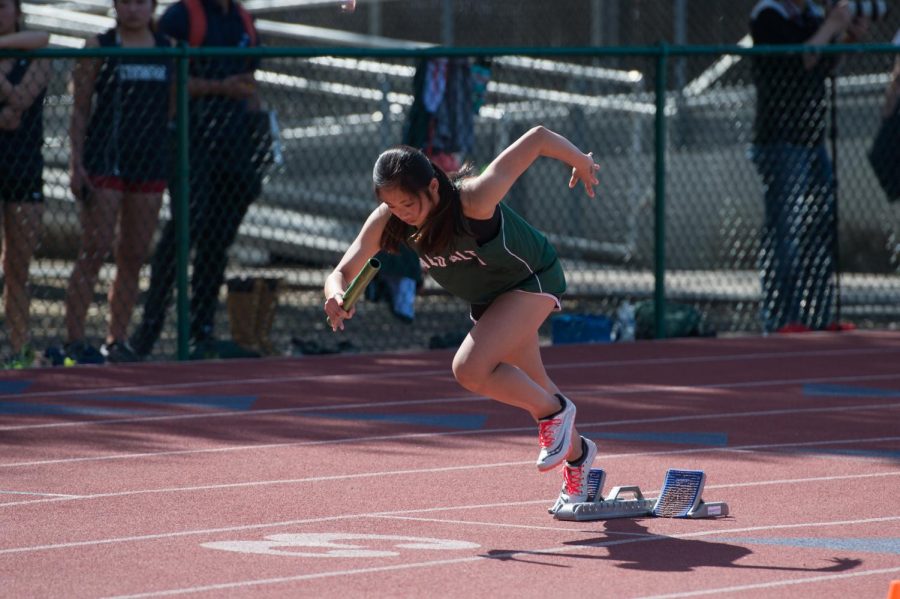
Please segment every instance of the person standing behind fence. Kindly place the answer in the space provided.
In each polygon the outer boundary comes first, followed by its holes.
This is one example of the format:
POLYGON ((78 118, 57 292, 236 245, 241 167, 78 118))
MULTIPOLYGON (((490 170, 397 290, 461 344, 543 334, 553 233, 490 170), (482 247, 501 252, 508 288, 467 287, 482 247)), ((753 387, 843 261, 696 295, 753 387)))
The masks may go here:
MULTIPOLYGON (((892 203, 900 203, 900 56, 895 56, 890 82, 887 86, 881 113, 881 122, 870 147, 868 154, 869 162, 887 200, 892 203)), ((900 30, 898 30, 893 41, 894 45, 900 46, 900 30)))
MULTIPOLYGON (((23 368, 33 365, 34 352, 29 343, 28 325, 30 302, 27 286, 30 262, 38 242, 43 211, 43 101, 50 74, 49 64, 45 60, 26 58, 0 58, 0 200, 3 204, 2 217, 4 296, 5 319, 9 332, 12 353, 3 362, 3 368, 23 368)), ((19 0, 0 0, 0 48, 36 49, 47 45, 49 37, 45 32, 21 31, 21 4, 19 0)))
MULTIPOLYGON (((74 101, 71 122, 70 187, 79 202, 82 231, 81 247, 69 280, 66 296, 66 356, 76 362, 132 362, 138 359, 127 342, 127 331, 137 298, 140 271, 157 225, 166 179, 173 66, 172 59, 164 57, 113 57, 103 59, 91 58, 79 59, 73 75, 74 101), (99 353, 85 339, 85 320, 101 266, 111 250, 115 256, 116 273, 108 294, 110 315, 106 339, 99 353)), ((171 45, 170 39, 154 30, 152 21, 156 0, 115 0, 117 26, 87 41, 86 48, 163 48, 171 45)))
MULTIPOLYGON (((882 112, 882 118, 889 118, 898 108, 898 103, 900 103, 900 55, 895 55, 894 62, 890 82, 885 91, 885 99, 882 112)), ((893 39, 892 43, 900 49, 900 29, 898 29, 893 39)), ((897 153, 900 154, 900 148, 897 153)))
MULTIPOLYGON (((835 284, 837 231, 835 185, 832 163, 825 145, 826 121, 826 80, 834 66, 834 59, 812 53, 807 54, 759 55, 753 58, 753 79, 757 93, 756 115, 754 125, 753 158, 763 183, 765 211, 759 259, 763 291, 762 320, 764 332, 790 332, 825 329, 834 324, 835 284)), ((803 44, 821 46, 837 41, 853 41, 863 34, 868 24, 866 19, 854 19, 846 0, 833 4, 826 15, 818 5, 808 0, 760 0, 751 12, 750 29, 754 45, 803 44)))
MULTIPOLYGON (((217 357, 218 346, 213 338, 213 323, 227 260, 227 252, 250 205, 260 195, 261 183, 258 167, 254 162, 254 112, 260 107, 254 73, 258 62, 244 57, 225 56, 193 59, 190 65, 190 144, 189 221, 190 241, 194 249, 190 304, 192 357, 217 357)), ((160 19, 159 29, 174 39, 189 42, 191 46, 246 48, 257 45, 257 35, 251 16, 234 0, 182 0, 169 7, 160 19)), ((172 294, 176 271, 176 232, 173 220, 166 224, 151 263, 151 283, 146 296, 141 324, 130 340, 134 350, 141 356, 148 356, 160 335, 172 294)))

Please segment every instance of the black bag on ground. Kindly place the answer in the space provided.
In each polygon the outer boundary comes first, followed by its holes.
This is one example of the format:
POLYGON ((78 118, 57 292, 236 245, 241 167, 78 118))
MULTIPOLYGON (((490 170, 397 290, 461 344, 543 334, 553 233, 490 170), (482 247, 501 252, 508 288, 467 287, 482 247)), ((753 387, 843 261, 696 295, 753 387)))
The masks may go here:
MULTIPOLYGON (((704 314, 694 306, 675 302, 666 302, 665 306, 666 324, 665 338, 686 337, 712 337, 716 335, 716 331, 706 321, 704 314)), ((635 339, 655 339, 655 303, 651 300, 646 300, 638 303, 635 310, 635 339)))

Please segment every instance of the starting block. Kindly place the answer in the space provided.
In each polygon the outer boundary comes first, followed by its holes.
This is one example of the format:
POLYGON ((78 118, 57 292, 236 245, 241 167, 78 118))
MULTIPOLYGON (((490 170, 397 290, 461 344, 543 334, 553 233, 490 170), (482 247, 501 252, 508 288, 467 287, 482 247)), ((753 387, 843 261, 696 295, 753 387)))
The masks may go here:
POLYGON ((572 521, 587 521, 619 518, 656 517, 685 518, 706 518, 727 516, 729 512, 728 505, 723 502, 704 502, 701 497, 705 482, 705 473, 701 471, 668 469, 659 498, 645 498, 638 486, 624 486, 614 487, 604 499, 602 492, 606 474, 602 469, 590 469, 588 479, 588 501, 564 505, 553 514, 556 519, 572 521))

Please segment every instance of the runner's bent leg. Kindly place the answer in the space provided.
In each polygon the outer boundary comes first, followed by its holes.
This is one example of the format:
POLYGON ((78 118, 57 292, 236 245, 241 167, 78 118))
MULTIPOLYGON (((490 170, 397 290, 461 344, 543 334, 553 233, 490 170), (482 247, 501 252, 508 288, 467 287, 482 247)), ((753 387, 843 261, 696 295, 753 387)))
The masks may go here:
POLYGON ((534 294, 512 292, 500 296, 481 317, 461 344, 453 360, 453 372, 459 383, 471 391, 485 395, 495 400, 525 409, 537 420, 560 409, 559 401, 521 370, 502 361, 516 351, 530 344, 536 344, 537 330, 555 306, 551 298, 534 294))
MULTIPOLYGON (((561 392, 547 374, 541 358, 537 332, 535 332, 530 343, 524 344, 516 349, 503 361, 518 368, 549 393, 553 395, 561 392)), ((576 442, 566 457, 567 461, 572 462, 576 461, 582 456, 582 444, 576 442)), ((573 427, 573 438, 579 438, 577 430, 573 427)))

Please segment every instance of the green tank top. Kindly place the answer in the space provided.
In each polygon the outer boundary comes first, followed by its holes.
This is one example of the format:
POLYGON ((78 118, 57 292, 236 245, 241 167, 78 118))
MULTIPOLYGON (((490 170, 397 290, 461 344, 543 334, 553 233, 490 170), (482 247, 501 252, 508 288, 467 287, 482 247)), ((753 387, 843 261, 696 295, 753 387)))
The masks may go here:
POLYGON ((473 237, 466 235, 457 235, 448 249, 441 255, 426 255, 413 244, 413 248, 419 256, 421 265, 439 285, 450 293, 472 304, 487 304, 503 293, 516 289, 538 293, 548 293, 560 297, 565 290, 567 284, 555 250, 543 234, 533 227, 502 201, 499 205, 501 220, 500 232, 494 238, 480 246, 473 237))

